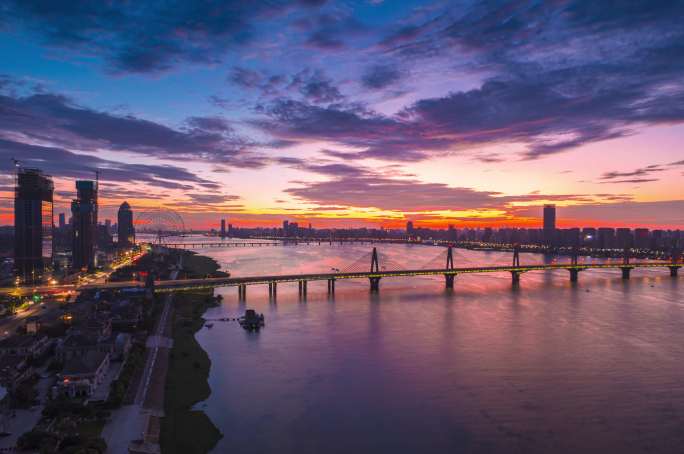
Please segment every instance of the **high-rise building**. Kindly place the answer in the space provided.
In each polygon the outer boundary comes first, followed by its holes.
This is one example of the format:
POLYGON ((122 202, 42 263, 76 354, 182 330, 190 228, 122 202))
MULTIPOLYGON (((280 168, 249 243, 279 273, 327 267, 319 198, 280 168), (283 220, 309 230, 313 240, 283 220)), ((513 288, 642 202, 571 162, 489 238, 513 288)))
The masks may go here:
POLYGON ((614 248, 616 244, 615 229, 613 228, 599 228, 597 232, 597 247, 603 249, 614 248))
POLYGON ((452 241, 457 241, 458 234, 458 230, 451 224, 449 224, 448 227, 448 239, 452 241))
POLYGON ((60 229, 64 229, 66 226, 66 221, 65 212, 64 214, 63 212, 59 214, 59 227, 60 229))
POLYGON ((92 270, 95 266, 95 245, 97 225, 98 204, 97 201, 98 185, 96 181, 86 180, 76 180, 77 198, 73 200, 71 206, 73 222, 72 268, 76 270, 81 270, 85 269, 92 270))
POLYGON ((284 222, 283 220, 283 236, 288 236, 289 234, 289 221, 285 220, 284 222))
POLYGON ((221 219, 220 230, 220 235, 222 238, 226 237, 226 221, 225 219, 221 219))
POLYGON ((135 242, 135 232, 133 222, 133 213, 129 204, 125 201, 120 205, 117 216, 117 223, 118 245, 121 248, 131 247, 135 242))
POLYGON ((105 219, 105 221, 104 226, 107 233, 111 233, 111 229, 112 225, 111 224, 111 220, 109 219, 105 219))
POLYGON ((556 231, 556 206, 552 204, 548 204, 543 206, 543 224, 544 240, 547 245, 553 245, 555 241, 556 231))
POLYGON ((19 168, 16 181, 14 207, 15 231, 14 265, 17 276, 25 282, 33 282, 40 278, 46 268, 51 265, 53 249, 53 194, 54 188, 52 179, 37 169, 19 168))
POLYGON ((634 247, 641 249, 648 249, 650 244, 650 234, 649 229, 645 228, 636 228, 634 231, 634 247))
POLYGON ((631 229, 627 228, 617 228, 616 231, 616 237, 617 247, 621 249, 625 248, 632 247, 632 236, 631 229))
POLYGON ((589 247, 596 247, 598 239, 597 236, 597 232, 596 228, 590 227, 586 227, 582 229, 581 237, 582 239, 582 245, 589 247))
POLYGON ((406 225, 406 231, 407 235, 412 235, 414 232, 414 228, 413 223, 412 221, 408 221, 406 225))

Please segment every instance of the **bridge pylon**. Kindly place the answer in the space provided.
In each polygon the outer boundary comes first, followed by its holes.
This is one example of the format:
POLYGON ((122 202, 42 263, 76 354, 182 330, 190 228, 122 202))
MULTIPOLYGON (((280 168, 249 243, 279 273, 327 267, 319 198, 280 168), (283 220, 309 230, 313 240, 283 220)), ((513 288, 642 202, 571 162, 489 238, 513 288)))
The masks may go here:
MULTIPOLYGON (((570 274, 570 282, 574 283, 578 282, 578 278, 580 270, 579 268, 570 268, 568 270, 570 274)), ((571 266, 576 267, 578 264, 578 250, 577 246, 574 246, 572 251, 571 260, 571 266)))
POLYGON ((630 265, 630 249, 629 245, 624 247, 623 256, 623 265, 626 265, 621 268, 622 274, 622 279, 626 280, 631 278, 630 277, 632 267, 627 265, 630 265))
MULTIPOLYGON (((379 273, 379 263, 378 258, 377 249, 378 248, 374 247, 372 252, 371 261, 370 273, 379 273)), ((370 284, 370 288, 371 292, 375 292, 379 291, 379 287, 380 277, 369 277, 370 284)))
POLYGON ((515 243, 513 251, 513 262, 512 266, 515 267, 519 267, 520 265, 520 259, 519 255, 520 249, 520 245, 515 243))
MULTIPOLYGON (((447 251, 446 263, 445 270, 454 270, 453 249, 450 244, 447 251)), ((455 274, 445 274, 446 289, 453 289, 454 283, 455 274)))
MULTIPOLYGON (((513 250, 513 262, 512 267, 516 268, 521 266, 520 263, 520 255, 519 257, 520 249, 520 245, 516 243, 513 250)), ((522 273, 522 271, 516 270, 511 270, 512 283, 513 287, 518 287, 520 280, 520 276, 522 273)))

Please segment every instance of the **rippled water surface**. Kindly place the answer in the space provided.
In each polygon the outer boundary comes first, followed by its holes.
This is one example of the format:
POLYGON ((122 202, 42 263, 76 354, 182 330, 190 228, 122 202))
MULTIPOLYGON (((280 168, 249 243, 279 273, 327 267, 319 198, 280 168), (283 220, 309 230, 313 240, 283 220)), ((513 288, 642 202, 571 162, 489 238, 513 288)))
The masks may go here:
MULTIPOLYGON (((334 299, 327 298, 325 282, 309 283, 307 301, 299 301, 296 284, 279 284, 277 302, 269 302, 267 286, 249 286, 246 304, 238 302, 236 288, 219 289, 225 304, 206 313, 206 318, 235 317, 251 307, 266 315, 266 328, 250 334, 231 322, 217 322, 197 335, 213 362, 210 375, 211 397, 200 405, 224 434, 215 453, 483 453, 684 452, 684 303, 682 278, 670 278, 668 269, 633 271, 630 281, 622 281, 618 271, 583 271, 578 285, 570 285, 567 271, 531 272, 522 276, 520 289, 512 290, 510 274, 458 275, 453 293, 445 290, 443 277, 384 278, 378 295, 370 294, 367 280, 338 282, 334 299)), ((218 261, 235 276, 343 269, 370 250, 370 245, 304 246, 200 250, 218 261)), ((400 245, 380 245, 385 261, 419 267, 445 250, 437 247, 400 245)), ((505 263, 511 259, 509 253, 458 251, 455 265, 505 263)), ((542 256, 523 255, 523 263, 543 262, 542 256)))

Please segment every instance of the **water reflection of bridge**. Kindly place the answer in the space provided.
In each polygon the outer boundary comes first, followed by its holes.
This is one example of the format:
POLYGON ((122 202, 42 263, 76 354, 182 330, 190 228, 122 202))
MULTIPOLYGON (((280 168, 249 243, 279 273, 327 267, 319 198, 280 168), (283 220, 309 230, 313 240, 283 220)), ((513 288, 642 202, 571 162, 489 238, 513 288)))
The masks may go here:
MULTIPOLYGON (((239 298, 244 301, 248 285, 267 285, 272 298, 276 297, 278 283, 297 282, 300 296, 306 296, 308 281, 327 281, 329 295, 335 292, 335 281, 349 279, 368 279, 372 293, 379 291, 381 278, 444 275, 446 288, 450 289, 454 287, 454 278, 460 274, 499 273, 510 273, 513 286, 519 286, 521 274, 533 271, 554 270, 568 270, 570 282, 578 282, 580 272, 591 269, 611 269, 620 270, 623 279, 629 279, 633 269, 646 269, 669 268, 671 277, 677 277, 679 268, 684 266, 678 254, 673 253, 671 261, 631 261, 626 250, 624 257, 617 261, 591 262, 580 261, 577 254, 572 255, 568 263, 521 264, 519 250, 515 248, 511 261, 506 264, 472 265, 456 267, 454 249, 450 247, 422 266, 413 268, 402 266, 383 254, 378 253, 376 248, 343 269, 334 269, 330 272, 230 277, 168 280, 154 282, 154 290, 160 292, 192 290, 229 286, 237 287, 239 298)), ((124 288, 141 287, 145 284, 137 282, 115 282, 103 284, 82 286, 81 289, 124 288)))

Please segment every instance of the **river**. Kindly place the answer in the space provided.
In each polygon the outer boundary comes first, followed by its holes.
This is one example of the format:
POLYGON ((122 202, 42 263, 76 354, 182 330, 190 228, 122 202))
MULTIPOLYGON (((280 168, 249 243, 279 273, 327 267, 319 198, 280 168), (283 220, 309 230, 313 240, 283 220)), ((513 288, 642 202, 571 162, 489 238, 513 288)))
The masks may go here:
MULTIPOLYGON (((444 277, 383 278, 379 294, 370 294, 367 280, 339 281, 334 298, 327 298, 325 282, 309 283, 307 301, 299 301, 296 284, 279 284, 277 302, 269 302, 267 286, 248 286, 246 303, 238 302, 236 288, 217 289, 225 303, 206 312, 205 318, 236 317, 249 307, 265 314, 266 326, 260 333, 248 333, 232 322, 218 322, 198 332, 197 338, 212 360, 209 400, 198 405, 224 434, 214 453, 490 453, 681 452, 684 441, 684 295, 682 278, 671 278, 667 269, 633 271, 631 280, 622 281, 619 270, 582 271, 577 285, 570 284, 567 271, 530 272, 522 275, 520 288, 512 290, 510 274, 458 275, 453 292, 444 290, 444 277)), ((288 247, 208 249, 197 251, 214 258, 234 276, 322 271, 345 267, 369 252, 371 245, 299 246, 288 247)), ((381 245, 381 267, 394 263, 417 266, 444 252, 443 248, 413 245, 381 245)), ((509 263, 510 253, 457 251, 455 265, 509 263)), ((524 254, 522 264, 543 262, 544 257, 524 254)))

